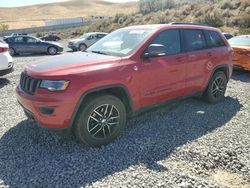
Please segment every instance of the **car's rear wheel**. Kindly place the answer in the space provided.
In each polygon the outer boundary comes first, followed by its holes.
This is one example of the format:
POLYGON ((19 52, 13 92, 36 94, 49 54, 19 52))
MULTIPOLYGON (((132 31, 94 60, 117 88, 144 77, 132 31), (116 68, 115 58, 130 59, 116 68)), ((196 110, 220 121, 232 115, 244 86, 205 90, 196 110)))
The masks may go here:
POLYGON ((126 112, 125 107, 121 100, 116 97, 109 95, 104 95, 102 96, 96 96, 92 98, 88 98, 86 102, 82 106, 79 112, 76 120, 74 126, 74 132, 77 139, 81 142, 93 147, 97 147, 108 144, 118 137, 124 129, 126 122, 126 112))
POLYGON ((79 47, 79 51, 86 51, 87 47, 85 44, 80 44, 79 47))
POLYGON ((53 47, 49 47, 48 49, 48 53, 51 55, 56 55, 58 51, 57 48, 53 47))
POLYGON ((220 71, 219 71, 215 73, 211 79, 207 88, 204 94, 205 99, 210 103, 217 103, 223 100, 224 98, 225 93, 228 81, 226 76, 224 72, 220 71))
POLYGON ((14 49, 13 48, 9 48, 9 54, 12 56, 14 56, 16 53, 14 49))

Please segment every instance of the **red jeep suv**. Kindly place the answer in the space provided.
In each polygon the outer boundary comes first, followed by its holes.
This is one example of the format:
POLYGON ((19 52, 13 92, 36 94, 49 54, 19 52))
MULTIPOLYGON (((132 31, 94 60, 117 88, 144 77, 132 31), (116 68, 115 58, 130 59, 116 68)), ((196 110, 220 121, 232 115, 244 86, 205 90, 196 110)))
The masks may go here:
POLYGON ((209 103, 216 103, 223 100, 228 81, 232 73, 232 49, 225 38, 218 29, 200 25, 176 23, 155 25, 132 26, 116 30, 88 48, 87 52, 69 53, 29 64, 25 68, 21 75, 20 83, 16 89, 17 97, 27 116, 37 122, 44 127, 51 129, 72 129, 78 140, 91 146, 99 146, 107 144, 114 140, 121 133, 125 126, 127 117, 133 113, 141 110, 146 107, 153 106, 173 99, 182 98, 186 96, 202 95, 209 103))

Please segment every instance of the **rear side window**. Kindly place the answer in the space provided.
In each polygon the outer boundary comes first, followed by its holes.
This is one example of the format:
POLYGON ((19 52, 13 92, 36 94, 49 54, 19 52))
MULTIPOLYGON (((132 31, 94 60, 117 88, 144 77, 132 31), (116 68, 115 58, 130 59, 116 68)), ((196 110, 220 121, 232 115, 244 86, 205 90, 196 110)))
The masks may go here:
POLYGON ((184 30, 183 31, 183 35, 185 47, 185 50, 189 52, 191 51, 195 51, 205 49, 206 47, 205 37, 204 36, 202 31, 200 30, 196 30, 186 29, 184 30))
POLYGON ((23 37, 17 37, 14 39, 14 42, 20 43, 25 41, 24 40, 23 37))
POLYGON ((207 41, 207 44, 209 48, 218 47, 225 46, 224 40, 222 38, 218 32, 212 31, 203 31, 205 32, 205 36, 207 41))
POLYGON ((157 36, 156 37, 151 43, 152 44, 160 44, 164 46, 165 46, 166 52, 165 50, 165 54, 170 55, 172 55, 177 54, 181 52, 180 39, 180 35, 179 30, 173 29, 174 30, 170 29, 172 30, 167 30, 162 32, 157 36))

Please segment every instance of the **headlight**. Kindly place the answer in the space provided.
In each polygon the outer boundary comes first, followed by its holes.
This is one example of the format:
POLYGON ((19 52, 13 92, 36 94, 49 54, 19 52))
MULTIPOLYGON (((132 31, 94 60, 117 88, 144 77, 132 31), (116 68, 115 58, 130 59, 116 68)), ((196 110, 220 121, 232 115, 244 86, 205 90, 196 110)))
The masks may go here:
POLYGON ((58 81, 46 80, 42 80, 42 82, 40 84, 40 88, 44 88, 49 90, 50 91, 61 91, 66 90, 70 82, 68 81, 62 80, 58 81))

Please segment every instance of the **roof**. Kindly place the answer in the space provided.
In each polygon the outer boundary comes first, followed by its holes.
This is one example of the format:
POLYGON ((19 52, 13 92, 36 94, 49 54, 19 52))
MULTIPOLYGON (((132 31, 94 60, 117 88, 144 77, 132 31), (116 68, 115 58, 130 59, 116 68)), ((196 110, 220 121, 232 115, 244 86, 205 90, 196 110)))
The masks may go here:
POLYGON ((250 38, 250 35, 240 35, 238 36, 235 37, 246 38, 250 38))
POLYGON ((143 25, 129 26, 124 28, 127 29, 157 29, 155 30, 159 29, 176 28, 180 28, 195 29, 199 29, 216 30, 216 31, 220 30, 214 27, 203 25, 199 24, 189 23, 173 22, 175 23, 163 24, 155 24, 143 25))

